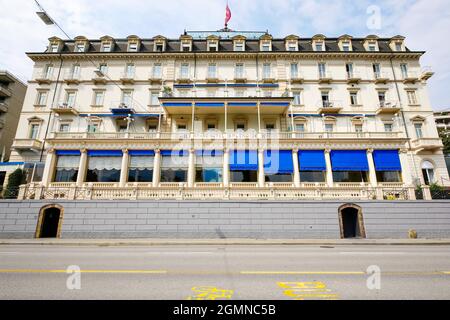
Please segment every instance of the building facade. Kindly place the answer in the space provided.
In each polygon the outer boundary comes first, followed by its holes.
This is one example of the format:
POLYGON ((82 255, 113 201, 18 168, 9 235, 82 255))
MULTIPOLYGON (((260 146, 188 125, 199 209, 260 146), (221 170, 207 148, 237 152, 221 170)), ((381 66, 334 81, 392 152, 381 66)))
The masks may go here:
POLYGON ((0 70, 0 194, 4 184, 7 182, 7 177, 12 170, 18 167, 19 164, 16 164, 8 162, 10 155, 11 146, 14 140, 26 92, 27 86, 8 71, 0 70))
POLYGON ((32 164, 32 176, 19 192, 20 199, 188 199, 192 200, 211 199, 380 199, 415 199, 415 186, 424 186, 424 197, 428 195, 426 186, 435 183, 450 184, 426 86, 427 81, 433 74, 429 68, 422 68, 419 61, 424 52, 410 50, 401 36, 386 39, 375 36, 356 38, 346 35, 336 38, 327 38, 321 34, 308 39, 292 35, 282 38, 274 38, 266 32, 239 32, 226 29, 216 32, 186 32, 176 40, 160 36, 145 40, 134 35, 122 40, 106 36, 98 40, 90 40, 81 36, 69 41, 51 37, 47 51, 27 54, 35 63, 10 160, 32 164))

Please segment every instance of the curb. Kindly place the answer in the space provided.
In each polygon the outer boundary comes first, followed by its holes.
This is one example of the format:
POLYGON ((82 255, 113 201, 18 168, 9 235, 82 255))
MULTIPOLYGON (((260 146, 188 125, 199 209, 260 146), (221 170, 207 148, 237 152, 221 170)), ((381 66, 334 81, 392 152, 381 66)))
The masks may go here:
POLYGON ((397 240, 393 239, 361 240, 302 240, 276 239, 258 240, 230 239, 226 240, 220 239, 206 239, 202 240, 184 239, 171 240, 163 239, 144 239, 140 240, 120 239, 110 239, 106 240, 96 239, 89 239, 71 240, 67 239, 53 240, 29 239, 25 240, 13 239, 0 239, 0 246, 13 245, 32 245, 55 246, 160 246, 193 245, 304 245, 333 246, 358 245, 425 245, 450 245, 450 239, 441 239, 397 240))

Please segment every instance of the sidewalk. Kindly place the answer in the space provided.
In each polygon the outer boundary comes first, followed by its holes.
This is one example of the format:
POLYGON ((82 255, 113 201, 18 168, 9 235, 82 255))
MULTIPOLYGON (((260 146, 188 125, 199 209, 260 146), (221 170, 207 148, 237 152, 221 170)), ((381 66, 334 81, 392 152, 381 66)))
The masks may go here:
POLYGON ((450 239, 344 239, 346 240, 338 239, 337 240, 331 239, 0 239, 0 245, 51 245, 74 246, 150 246, 173 245, 311 245, 328 246, 351 245, 450 245, 450 239))

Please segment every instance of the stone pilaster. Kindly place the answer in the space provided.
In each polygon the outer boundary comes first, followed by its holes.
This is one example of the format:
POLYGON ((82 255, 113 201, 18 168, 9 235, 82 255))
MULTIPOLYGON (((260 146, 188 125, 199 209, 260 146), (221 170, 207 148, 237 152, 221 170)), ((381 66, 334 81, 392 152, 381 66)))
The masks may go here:
POLYGON ((78 172, 76 185, 78 186, 82 186, 85 180, 86 173, 87 169, 88 161, 88 156, 87 151, 86 149, 82 149, 81 152, 79 168, 78 172))

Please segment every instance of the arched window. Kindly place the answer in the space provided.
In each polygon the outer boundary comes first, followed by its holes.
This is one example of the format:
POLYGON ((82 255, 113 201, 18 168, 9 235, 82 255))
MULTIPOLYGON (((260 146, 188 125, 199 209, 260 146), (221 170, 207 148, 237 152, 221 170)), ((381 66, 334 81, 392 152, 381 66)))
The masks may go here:
POLYGON ((422 164, 422 172, 425 184, 428 185, 429 185, 435 181, 434 174, 434 168, 433 164, 429 161, 424 161, 422 164))

